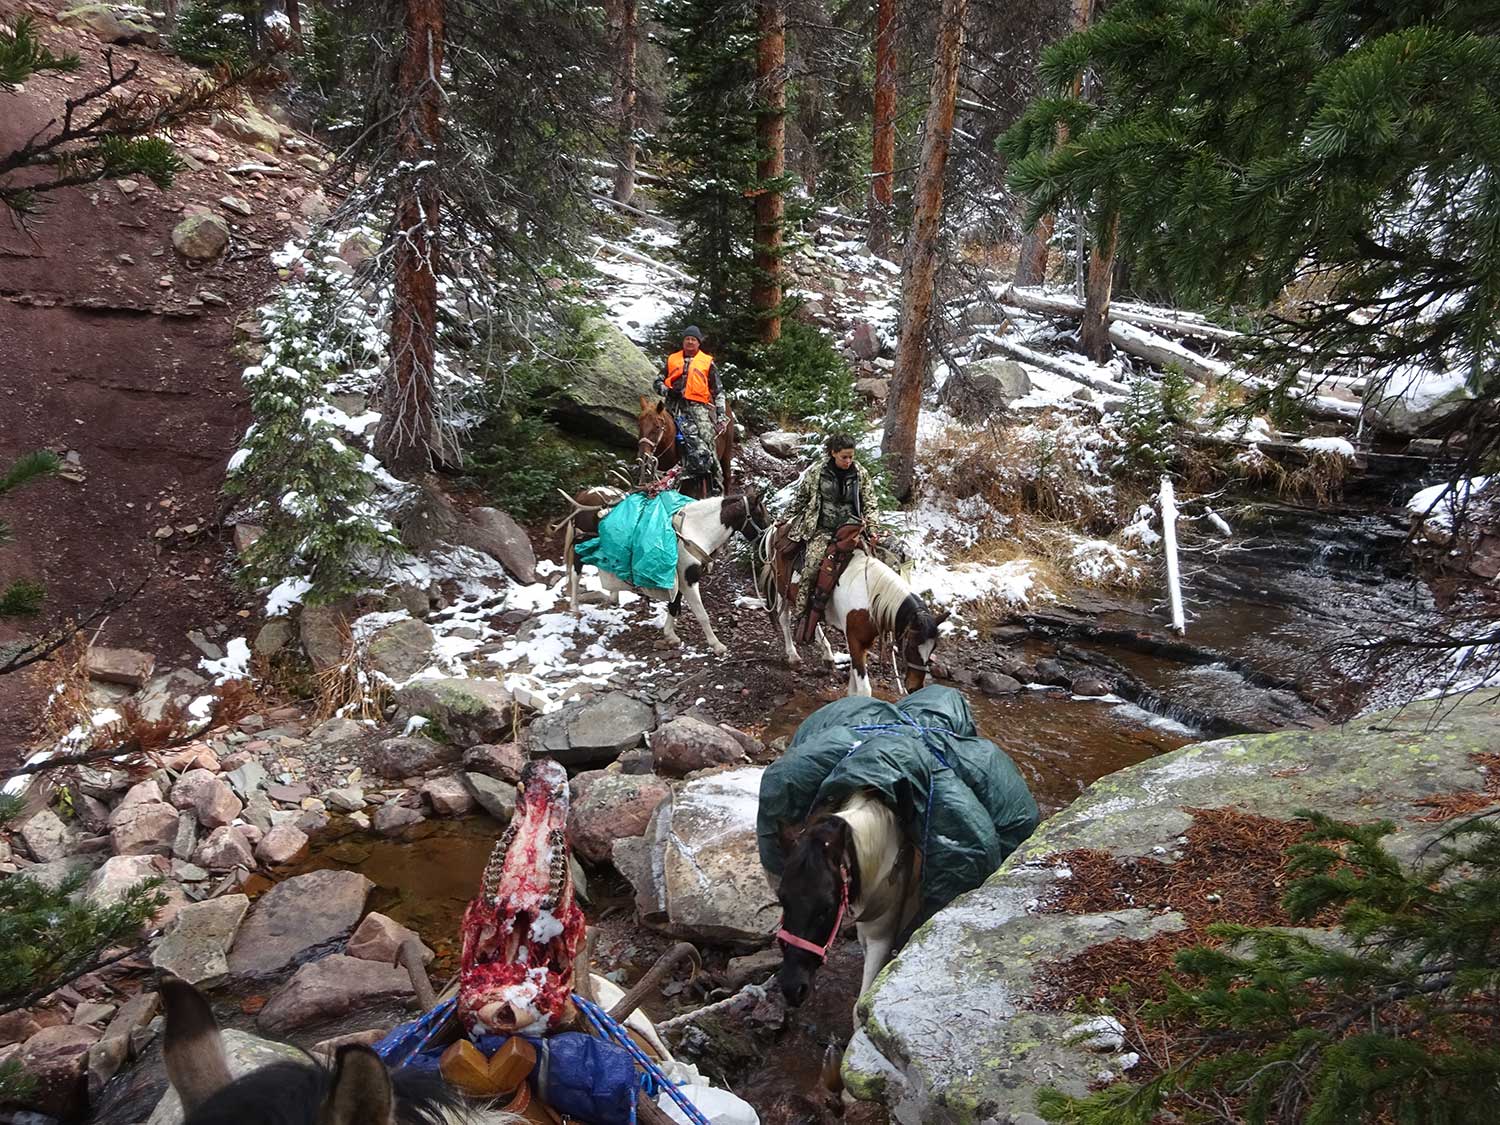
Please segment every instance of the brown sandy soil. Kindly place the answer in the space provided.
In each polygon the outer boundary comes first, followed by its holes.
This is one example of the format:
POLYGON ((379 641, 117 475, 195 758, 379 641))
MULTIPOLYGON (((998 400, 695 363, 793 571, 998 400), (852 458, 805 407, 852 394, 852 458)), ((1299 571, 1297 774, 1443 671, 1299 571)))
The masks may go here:
MULTIPOLYGON (((28 231, 0 222, 0 465, 36 448, 76 454, 79 479, 51 479, 12 493, 2 502, 16 541, 0 549, 0 577, 36 577, 47 586, 46 609, 23 627, 36 634, 85 612, 109 593, 149 580, 143 593, 104 622, 99 641, 154 651, 162 668, 197 662, 186 632, 234 617, 243 599, 228 583, 229 527, 221 528, 223 469, 248 421, 248 401, 239 378, 246 358, 235 350, 234 328, 263 298, 276 278, 268 254, 285 240, 317 178, 284 153, 274 157, 195 124, 177 131, 178 152, 212 149, 218 162, 198 161, 163 192, 141 177, 132 188, 112 180, 51 193, 28 231), (206 205, 230 222, 233 238, 225 255, 203 267, 175 254, 170 233, 192 205, 206 205), (278 165, 277 175, 233 174, 228 169, 247 162, 278 165), (236 196, 254 209, 244 218, 218 202, 236 196)), ((44 42, 55 51, 73 51, 84 59, 78 75, 33 77, 21 91, 0 90, 0 151, 9 151, 51 120, 66 97, 80 93, 103 69, 105 47, 88 32, 54 25, 46 15, 69 6, 0 0, 0 19, 28 10, 39 16, 44 42)), ((51 676, 44 672, 0 680, 0 765, 27 743, 51 676)), ((176 83, 192 71, 173 57, 139 47, 114 47, 116 66, 139 60, 137 83, 176 83)), ((0 642, 16 636, 13 624, 0 626, 0 642)))

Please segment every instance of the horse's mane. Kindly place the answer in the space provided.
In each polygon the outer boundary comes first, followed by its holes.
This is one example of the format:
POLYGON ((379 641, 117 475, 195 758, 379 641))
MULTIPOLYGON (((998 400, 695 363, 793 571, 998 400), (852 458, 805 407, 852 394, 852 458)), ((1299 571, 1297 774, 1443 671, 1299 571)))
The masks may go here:
POLYGON ((896 571, 874 556, 864 552, 857 552, 864 555, 866 561, 865 578, 871 605, 871 612, 878 631, 884 635, 898 633, 898 620, 904 607, 909 600, 916 600, 921 607, 920 611, 930 613, 908 584, 896 571))

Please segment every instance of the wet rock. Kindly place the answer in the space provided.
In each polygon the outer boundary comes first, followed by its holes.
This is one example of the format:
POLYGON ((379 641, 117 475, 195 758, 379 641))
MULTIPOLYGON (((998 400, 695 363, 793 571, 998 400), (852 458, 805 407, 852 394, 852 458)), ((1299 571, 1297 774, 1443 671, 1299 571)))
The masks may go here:
POLYGON ((977 685, 984 694, 991 696, 998 696, 1012 694, 1022 690, 1021 682, 1011 676, 996 672, 987 671, 980 674, 976 681, 977 685))
POLYGON ((485 774, 469 772, 463 775, 463 779, 474 799, 485 812, 503 823, 508 823, 514 815, 518 795, 516 784, 494 778, 485 774))
POLYGON ((78 838, 78 832, 67 825, 49 808, 43 808, 24 822, 19 829, 18 836, 32 857, 39 862, 48 862, 62 858, 71 851, 78 838))
POLYGON ((613 761, 622 752, 638 745, 656 726, 654 708, 622 692, 612 692, 567 705, 534 721, 527 731, 527 745, 532 756, 551 756, 570 769, 613 761))
POLYGON ((230 239, 230 231, 227 223, 220 217, 212 213, 198 212, 186 217, 173 228, 171 238, 175 250, 185 258, 197 261, 210 261, 218 258, 228 246, 230 239))
POLYGON ((428 666, 433 656, 434 635, 432 629, 423 622, 411 619, 404 619, 393 623, 374 634, 367 645, 367 659, 372 668, 397 683, 405 681, 428 666))
POLYGON ((472 812, 475 806, 475 800, 460 775, 432 779, 423 785, 421 791, 422 796, 439 816, 462 816, 472 812))
POLYGON ((515 707, 512 696, 498 680, 453 678, 415 681, 400 688, 396 695, 401 716, 421 715, 426 718, 454 744, 461 747, 496 741, 512 729, 515 707))
POLYGON ((470 512, 460 529, 460 542, 483 552, 498 561, 508 573, 524 584, 531 584, 537 582, 535 550, 526 531, 507 513, 493 507, 479 507, 470 512))
POLYGON ((1003 412, 1010 403, 1030 393, 1031 384, 1025 370, 1020 364, 1008 359, 987 359, 950 372, 939 393, 939 402, 962 421, 984 422, 1003 412))
POLYGON ((135 689, 143 687, 150 678, 155 665, 155 656, 138 650, 90 646, 85 657, 85 668, 91 678, 105 682, 119 684, 135 689))
POLYGON ((285 967, 309 950, 345 935, 358 923, 374 883, 356 872, 325 870, 291 878, 273 887, 257 903, 229 954, 229 969, 234 975, 249 975, 273 972, 285 967))
POLYGON ((779 459, 791 459, 800 455, 802 447, 802 438, 800 434, 786 431, 771 431, 761 435, 759 440, 763 449, 770 455, 779 459))
POLYGON ((366 916, 349 940, 346 951, 351 957, 388 964, 396 964, 403 943, 409 939, 416 939, 421 949, 423 964, 429 964, 435 957, 435 953, 421 942, 419 936, 413 931, 383 914, 373 912, 366 916))
POLYGON ((602 772, 588 784, 582 795, 571 803, 568 819, 568 836, 577 855, 596 863, 610 861, 614 840, 643 835, 657 807, 670 796, 670 788, 660 779, 650 775, 642 776, 602 772))
POLYGON ((308 850, 309 839, 308 835, 289 823, 271 827, 256 847, 255 856, 264 865, 273 867, 291 863, 303 857, 308 850))
POLYGON ((342 607, 334 605, 308 605, 301 609, 298 625, 301 644, 315 671, 323 671, 341 664, 348 649, 349 637, 347 616, 342 607))
POLYGON ((200 846, 194 856, 194 862, 212 872, 228 871, 238 867, 253 869, 255 865, 253 845, 244 828, 239 826, 222 826, 214 829, 200 846))
POLYGON ((659 806, 644 837, 644 863, 630 864, 628 842, 614 845, 616 864, 634 885, 646 924, 687 939, 761 946, 769 943, 769 921, 777 905, 759 863, 755 823, 762 769, 745 767, 692 780, 659 806))
POLYGON ((850 347, 855 357, 860 360, 871 361, 878 357, 884 344, 879 329, 867 321, 860 321, 855 324, 851 334, 850 347))
POLYGON ((165 802, 141 802, 118 807, 110 816, 110 833, 113 850, 120 856, 171 855, 177 837, 179 816, 177 810, 165 802))
POLYGON ((369 753, 366 759, 367 768, 378 777, 398 779, 424 774, 435 769, 449 767, 457 763, 462 754, 457 747, 419 737, 400 737, 380 741, 369 753))
POLYGON ((86 1103, 86 1075, 88 1050, 102 1035, 97 1028, 66 1025, 44 1028, 29 1039, 15 1057, 33 1082, 33 1088, 26 1098, 26 1104, 37 1111, 59 1119, 72 1119, 82 1111, 86 1103))
POLYGON ((1075 678, 1072 682, 1071 687, 1074 694, 1089 697, 1100 697, 1110 694, 1112 688, 1107 682, 1096 676, 1085 675, 1075 678))
POLYGON ((1052 685, 1066 686, 1070 683, 1068 675, 1062 664, 1056 660, 1050 659, 1044 659, 1036 662, 1035 666, 1036 682, 1052 685))
POLYGON ((411 1000, 415 994, 406 969, 341 954, 334 954, 302 966, 279 992, 273 995, 257 1017, 257 1027, 269 1034, 279 1035, 384 1003, 411 1000))
POLYGON ((215 899, 190 904, 181 910, 161 941, 151 952, 152 965, 197 987, 212 988, 226 980, 229 972, 227 952, 233 944, 250 905, 250 899, 244 894, 228 894, 215 899))
POLYGON ((376 811, 372 819, 372 828, 383 836, 398 836, 408 828, 425 820, 422 813, 418 810, 392 803, 383 806, 376 811))
MULTIPOLYGON (((265 1039, 239 1030, 231 1029, 223 1032, 222 1039, 231 1075, 236 1078, 277 1062, 291 1062, 305 1065, 306 1057, 301 1049, 292 1045, 265 1039)), ((184 1117, 180 1101, 175 1091, 168 1087, 149 1118, 147 1125, 183 1125, 184 1117)))
POLYGON ((668 776, 680 777, 697 770, 735 763, 744 760, 745 752, 740 742, 725 730, 690 716, 682 716, 668 722, 652 734, 649 741, 657 771, 668 776))
POLYGON ((243 809, 243 804, 228 783, 207 769, 192 769, 181 776, 172 788, 171 803, 176 809, 194 811, 202 828, 214 829, 234 823, 243 809))
POLYGON ((464 768, 469 771, 512 783, 517 783, 527 760, 526 752, 519 743, 508 742, 497 744, 483 744, 471 747, 464 751, 462 759, 464 768))

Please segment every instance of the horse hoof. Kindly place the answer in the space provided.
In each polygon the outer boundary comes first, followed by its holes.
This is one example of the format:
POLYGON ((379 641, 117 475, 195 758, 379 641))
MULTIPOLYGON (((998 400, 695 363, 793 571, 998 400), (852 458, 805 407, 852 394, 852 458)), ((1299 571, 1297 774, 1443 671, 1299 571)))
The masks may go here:
POLYGON ((720 643, 719 645, 715 646, 713 650, 715 654, 721 657, 726 655, 729 651, 728 647, 720 643))

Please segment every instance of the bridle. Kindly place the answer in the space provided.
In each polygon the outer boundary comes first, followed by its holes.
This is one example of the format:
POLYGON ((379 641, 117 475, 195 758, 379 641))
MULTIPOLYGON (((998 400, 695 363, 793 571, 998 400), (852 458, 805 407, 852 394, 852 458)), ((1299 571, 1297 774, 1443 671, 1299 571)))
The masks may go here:
POLYGON ((827 955, 837 939, 849 904, 849 893, 850 879, 848 866, 844 863, 840 869, 841 894, 839 907, 832 929, 826 942, 821 946, 791 933, 785 927, 784 913, 779 923, 775 938, 791 946, 811 953, 818 957, 819 961, 826 963, 827 955))

